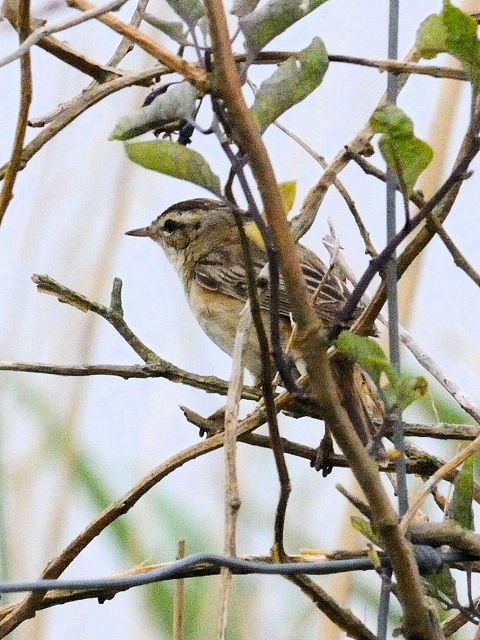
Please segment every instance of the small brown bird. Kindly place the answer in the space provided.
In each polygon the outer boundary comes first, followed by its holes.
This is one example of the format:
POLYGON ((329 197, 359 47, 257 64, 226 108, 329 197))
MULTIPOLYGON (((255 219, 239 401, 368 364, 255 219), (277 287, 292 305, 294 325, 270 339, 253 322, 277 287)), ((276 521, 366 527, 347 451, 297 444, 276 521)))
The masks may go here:
MULTIPOLYGON (((248 296, 247 278, 240 238, 232 211, 233 205, 219 201, 204 199, 195 199, 178 203, 170 207, 147 227, 130 231, 126 235, 149 237, 161 245, 180 278, 193 314, 206 334, 223 350, 231 356, 239 315, 248 296)), ((348 290, 343 282, 330 272, 323 283, 327 268, 319 257, 303 245, 298 244, 298 254, 308 288, 314 298, 313 304, 318 316, 329 326, 349 295, 348 290)), ((257 275, 268 260, 256 225, 248 215, 243 213, 244 224, 249 240, 249 248, 257 275)), ((260 350, 253 327, 245 351, 245 365, 256 378, 261 375, 260 350)), ((290 307, 282 279, 280 283, 279 308, 282 335, 286 340, 291 331, 290 307)), ((260 307, 267 312, 269 305, 269 291, 260 292, 260 307)), ((293 346, 293 354, 296 360, 299 355, 293 346)))
MULTIPOLYGON (((183 283, 184 290, 193 313, 204 332, 226 353, 232 354, 239 315, 248 297, 247 277, 239 233, 232 211, 234 205, 210 199, 194 199, 177 203, 168 208, 147 227, 129 231, 126 235, 149 237, 162 247, 183 283)), ((297 251, 307 286, 312 295, 315 311, 328 327, 350 293, 343 282, 331 272, 327 274, 327 268, 318 256, 299 243, 297 251)), ((358 394, 352 389, 360 383, 350 362, 350 366, 334 365, 334 371, 341 394, 351 407, 349 411, 364 444, 370 439, 371 423, 364 405, 357 406, 353 401, 358 394)), ((267 256, 257 227, 249 215, 243 212, 244 225, 255 270, 258 275, 267 260, 267 256)), ((251 327, 244 352, 244 364, 257 380, 261 375, 261 356, 255 329, 251 327)), ((282 341, 285 346, 292 329, 289 302, 283 282, 280 278, 279 309, 282 341)), ((259 303, 265 314, 265 325, 268 327, 269 287, 259 293, 259 303)), ((300 371, 302 366, 299 347, 293 342, 291 353, 300 371)))

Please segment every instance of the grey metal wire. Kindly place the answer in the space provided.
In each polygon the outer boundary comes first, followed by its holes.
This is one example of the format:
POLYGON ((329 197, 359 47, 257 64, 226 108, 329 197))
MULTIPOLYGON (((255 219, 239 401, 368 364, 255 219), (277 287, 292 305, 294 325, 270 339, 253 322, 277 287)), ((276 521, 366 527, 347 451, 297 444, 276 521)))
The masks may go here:
MULTIPOLYGON (((190 576, 195 568, 198 575, 214 573, 213 569, 226 567, 240 574, 293 575, 327 575, 344 572, 373 570, 378 568, 367 558, 359 558, 340 560, 331 560, 319 562, 293 562, 279 563, 239 559, 212 553, 197 553, 175 561, 167 566, 144 572, 125 576, 106 577, 95 579, 47 579, 31 581, 0 583, 0 593, 7 593, 54 590, 97 590, 102 589, 125 590, 133 587, 190 576)), ((422 573, 427 574, 434 572, 442 565, 475 560, 473 556, 458 551, 441 553, 430 547, 418 545, 414 548, 422 573)), ((381 567, 387 571, 391 569, 390 560, 385 556, 380 556, 381 567)))
MULTIPOLYGON (((386 273, 387 299, 389 326, 388 332, 390 360, 395 369, 400 373, 400 346, 398 325, 399 321, 397 279, 397 261, 395 252, 387 263, 386 273)), ((396 462, 399 512, 402 516, 408 509, 408 502, 406 484, 406 466, 403 437, 403 428, 400 415, 395 415, 393 423, 394 428, 393 437, 395 446, 402 454, 396 462)), ((386 640, 388 629, 388 619, 391 590, 391 571, 384 571, 382 575, 381 588, 377 618, 377 634, 378 640, 386 640)), ((394 174, 391 168, 387 165, 386 182, 386 226, 387 244, 396 234, 396 182, 394 174)), ((388 48, 388 59, 398 59, 399 0, 389 0, 388 48)), ((387 78, 387 102, 394 104, 397 100, 397 76, 389 72, 387 78)))
MULTIPOLYGON (((400 359, 399 323, 397 277, 397 266, 396 253, 388 262, 386 271, 389 326, 389 344, 390 360, 399 373, 401 364, 400 359)), ((399 513, 401 517, 408 511, 408 501, 406 465, 404 446, 404 436, 401 415, 396 415, 394 423, 393 440, 396 448, 402 454, 396 461, 399 513)), ((388 166, 387 171, 386 194, 386 211, 387 243, 396 235, 396 181, 392 170, 388 166)), ((399 0, 390 0, 389 21, 388 55, 389 59, 397 59, 398 52, 399 0)), ((398 91, 397 84, 397 76, 389 71, 387 83, 387 101, 396 104, 398 91)))

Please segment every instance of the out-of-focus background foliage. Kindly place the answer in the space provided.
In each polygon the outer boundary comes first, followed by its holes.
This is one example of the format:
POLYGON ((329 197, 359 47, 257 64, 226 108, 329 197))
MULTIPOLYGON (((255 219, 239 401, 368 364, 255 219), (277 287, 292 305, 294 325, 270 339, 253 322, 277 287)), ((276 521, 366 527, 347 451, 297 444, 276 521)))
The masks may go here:
MULTIPOLYGON (((192 319, 175 275, 158 247, 146 240, 124 237, 125 230, 144 225, 177 200, 207 195, 198 188, 145 170, 127 161, 121 143, 106 140, 118 117, 140 105, 148 90, 134 88, 115 94, 89 110, 45 146, 18 176, 14 197, 0 231, 0 360, 59 363, 136 363, 138 359, 116 333, 96 316, 81 312, 37 293, 30 274, 45 272, 63 284, 107 304, 113 276, 123 278, 125 317, 139 337, 162 357, 195 372, 229 377, 229 358, 208 341, 192 319)), ((198 435, 177 406, 184 404, 205 416, 221 406, 223 399, 162 380, 123 380, 116 378, 64 378, 1 372, 0 379, 1 466, 0 471, 0 561, 4 579, 32 579, 110 501, 122 495, 149 470, 180 449, 197 441, 198 435)), ((67 571, 66 576, 95 577, 173 558, 177 538, 186 537, 188 551, 221 550, 223 492, 221 451, 191 462, 163 481, 131 511, 90 545, 67 571)), ((478 398, 479 366, 479 291, 453 264, 441 243, 435 239, 401 292, 402 318, 418 341, 467 392, 478 398)), ((168 637, 171 613, 171 586, 131 590, 100 606, 94 601, 76 602, 42 614, 20 628, 12 637, 55 640, 62 638, 144 639, 168 637)), ((364 67, 332 64, 320 89, 280 120, 328 160, 351 139, 372 112, 386 84, 386 75, 364 67)), ((274 577, 235 578, 230 638, 336 637, 332 628, 293 585, 274 577)), ((353 487, 349 471, 336 470, 325 480, 303 461, 289 460, 293 491, 287 515, 286 542, 290 553, 303 548, 335 549, 363 544, 350 532, 347 509, 333 487, 337 481, 353 487)), ((331 0, 271 43, 272 48, 299 50, 319 34, 331 53, 386 59, 387 4, 381 0, 331 0)), ((443 149, 446 156, 425 178, 422 187, 427 195, 451 166, 453 151, 468 122, 470 93, 466 84, 414 75, 401 95, 398 104, 414 119, 416 135, 443 149)), ((262 554, 269 550, 278 487, 271 452, 239 445, 239 478, 242 502, 239 530, 239 553, 262 554)), ((40 117, 80 92, 90 80, 35 47, 32 57, 34 96, 30 117, 40 117)), ((360 274, 367 263, 362 244, 343 201, 332 188, 305 243, 327 258, 320 239, 328 232, 327 216, 333 221, 349 261, 360 274)), ((297 206, 321 174, 319 166, 281 132, 271 127, 265 136, 279 180, 297 180, 297 206)), ((378 248, 384 243, 384 187, 352 165, 340 176, 352 194, 378 248)), ((467 181, 446 228, 475 266, 480 268, 478 195, 467 181)), ((187 583, 189 638, 209 638, 216 613, 216 579, 208 578, 187 583)), ((0 69, 1 163, 8 161, 18 109, 18 62, 0 69)), ((372 625, 376 615, 369 603, 379 586, 374 578, 322 578, 320 583, 352 606, 359 617, 372 625)), ((120 38, 103 25, 91 22, 59 36, 98 61, 106 61, 120 38)), ((401 8, 400 51, 403 56, 414 41, 416 29, 423 18, 441 8, 439 1, 430 0, 401 8)), ((318 422, 281 418, 282 433, 315 446, 319 442, 318 422)), ((224 181, 229 171, 213 139, 194 133, 193 147, 201 150, 224 181)), ((57 4, 47 5, 39 0, 32 9, 53 22, 73 12, 57 4)), ((0 23, 0 56, 17 47, 17 36, 6 22, 0 23)), ((148 11, 166 19, 173 17, 165 1, 153 0, 148 11)), ((123 61, 124 68, 139 69, 147 60, 136 50, 123 61)), ((130 0, 119 13, 126 21, 134 8, 130 0)), ((428 442, 430 452, 444 447, 428 442)), ((272 70, 259 69, 259 79, 272 70)))

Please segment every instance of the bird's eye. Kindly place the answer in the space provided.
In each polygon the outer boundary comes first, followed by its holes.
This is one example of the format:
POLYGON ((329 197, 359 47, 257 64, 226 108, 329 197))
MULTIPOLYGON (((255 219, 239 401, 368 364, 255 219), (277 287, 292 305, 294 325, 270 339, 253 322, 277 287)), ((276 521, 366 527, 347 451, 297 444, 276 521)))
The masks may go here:
POLYGON ((169 220, 166 220, 163 226, 163 230, 167 233, 173 233, 179 226, 178 222, 172 219, 167 219, 169 220))

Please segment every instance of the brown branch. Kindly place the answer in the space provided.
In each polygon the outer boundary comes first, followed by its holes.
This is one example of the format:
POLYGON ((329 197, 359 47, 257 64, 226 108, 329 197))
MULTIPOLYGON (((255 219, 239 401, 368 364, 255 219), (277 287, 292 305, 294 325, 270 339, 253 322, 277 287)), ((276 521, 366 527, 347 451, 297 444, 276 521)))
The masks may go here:
MULTIPOLYGON (((129 52, 133 49, 133 45, 130 39, 126 36, 124 36, 116 48, 108 62, 108 66, 117 66, 129 52)), ((137 6, 136 6, 129 23, 133 27, 138 28, 141 23, 148 4, 149 0, 138 0, 137 6)))
POLYGON ((245 102, 230 44, 230 40, 223 6, 221 0, 205 0, 216 66, 215 89, 223 99, 232 119, 236 141, 247 156, 262 199, 267 219, 272 232, 294 319, 298 326, 303 355, 315 397, 325 409, 327 419, 336 440, 348 461, 371 506, 375 525, 384 542, 390 556, 397 580, 400 600, 404 615, 404 630, 407 637, 428 640, 441 637, 438 627, 432 619, 424 594, 417 566, 410 546, 401 533, 398 526, 397 517, 382 485, 376 465, 366 453, 345 411, 340 403, 327 356, 327 340, 310 302, 271 164, 257 127, 245 102))
MULTIPOLYGON (((414 74, 425 75, 437 78, 444 78, 465 81, 470 81, 468 76, 463 70, 430 65, 424 65, 394 60, 376 60, 359 57, 343 55, 329 54, 329 62, 343 63, 376 68, 382 71, 387 71, 397 74, 414 74)), ((286 60, 291 57, 298 57, 298 52, 292 51, 265 51, 259 53, 255 59, 254 64, 277 64, 286 60)), ((243 62, 247 59, 245 55, 236 55, 235 58, 237 62, 243 62)))
MULTIPOLYGON (((173 613, 173 640, 184 640, 184 624, 185 602, 184 585, 185 583, 183 578, 177 578, 174 582, 173 613)), ((186 546, 185 539, 180 539, 177 544, 177 550, 176 559, 184 558, 185 556, 186 546)))
MULTIPOLYGON (((310 190, 299 215, 294 218, 292 222, 296 229, 296 237, 301 237, 309 230, 328 190, 334 182, 339 174, 350 162, 352 153, 360 155, 370 155, 373 151, 370 141, 374 135, 369 119, 351 141, 342 149, 338 153, 328 165, 319 181, 310 190)), ((418 61, 418 55, 415 48, 411 48, 406 57, 406 62, 418 61)), ((409 76, 405 75, 397 79, 397 94, 401 91, 409 76)), ((377 109, 387 103, 387 96, 385 92, 377 104, 377 109)))
MULTIPOLYGON (((74 98, 63 106, 57 118, 40 132, 32 141, 25 146, 21 154, 21 163, 20 168, 24 167, 27 163, 47 142, 90 107, 112 94, 126 87, 138 84, 143 85, 160 76, 164 73, 164 67, 158 66, 139 72, 130 73, 105 83, 99 86, 94 86, 74 98)), ((0 168, 0 179, 4 178, 9 169, 10 163, 0 168)))
MULTIPOLYGON (((442 623, 442 630, 446 638, 450 638, 457 631, 468 622, 470 621, 470 617, 466 611, 460 611, 451 615, 445 619, 442 623)), ((480 598, 476 598, 473 602, 476 609, 480 604, 480 598)))
MULTIPOLYGON (((0 371, 11 371, 37 373, 64 376, 86 376, 103 375, 120 377, 126 380, 132 378, 164 378, 172 382, 183 384, 202 390, 208 393, 214 393, 225 396, 228 390, 228 381, 222 379, 215 376, 202 376, 182 369, 156 355, 157 361, 144 365, 56 365, 40 363, 0 362, 0 371)), ((260 390, 255 387, 244 386, 242 390, 242 398, 252 400, 259 400, 261 396, 260 390)))
POLYGON ((378 256, 371 260, 367 268, 342 309, 337 314, 329 332, 331 338, 337 337, 342 328, 351 318, 374 276, 385 268, 391 257, 402 241, 406 239, 411 232, 422 223, 452 190, 456 190, 460 182, 465 179, 470 164, 480 149, 480 139, 471 137, 462 157, 450 175, 439 189, 425 204, 420 210, 390 241, 378 256))
MULTIPOLYGON (((386 183, 386 173, 368 161, 361 155, 350 150, 350 149, 347 145, 345 148, 347 152, 356 163, 367 175, 371 175, 386 183)), ((408 198, 419 208, 423 208, 425 201, 422 193, 414 191, 408 198)), ((396 189, 400 192, 400 187, 396 183, 396 189)))
MULTIPOLYGON (((38 21, 31 19, 29 23, 29 35, 16 50, 0 59, 0 67, 4 66, 9 63, 19 58, 30 50, 32 46, 37 44, 56 56, 55 46, 49 49, 48 43, 53 43, 63 51, 73 54, 75 58, 84 58, 59 41, 47 38, 53 34, 71 28, 97 17, 101 14, 110 11, 119 9, 127 0, 111 0, 108 4, 86 12, 82 15, 67 19, 53 25, 44 25, 32 30, 32 28, 38 21)), ((4 5, 4 14, 14 28, 17 28, 17 14, 7 1, 4 5)), ((120 74, 111 69, 107 78, 105 74, 106 67, 101 67, 98 65, 94 64, 99 79, 109 79, 116 77, 120 74), (99 73, 103 70, 103 76, 99 73)), ((73 66, 78 67, 75 63, 73 66)))
POLYGON ((293 575, 286 578, 299 587, 302 591, 315 605, 324 614, 349 637, 359 640, 375 640, 376 636, 368 629, 362 621, 358 618, 348 609, 342 607, 321 587, 309 577, 303 575, 295 576, 293 575))
POLYGON ((436 547, 447 545, 454 549, 462 551, 476 556, 480 556, 480 534, 471 531, 464 528, 453 520, 448 520, 441 523, 418 523, 410 525, 409 530, 409 535, 414 543, 430 545, 436 547))
MULTIPOLYGON (((29 363, 0 361, 0 371, 10 371, 25 372, 64 376, 79 376, 110 375, 125 379, 136 378, 165 378, 172 382, 183 384, 209 392, 221 395, 226 395, 228 388, 228 382, 215 376, 201 376, 182 369, 158 356, 158 361, 145 365, 59 365, 40 363, 29 363)), ((442 422, 435 424, 404 423, 403 428, 406 436, 426 437, 437 439, 474 440, 480 433, 479 427, 472 424, 454 424, 442 422)), ((295 418, 310 416, 321 419, 321 415, 307 406, 297 403, 287 408, 290 415, 295 418)), ((243 386, 242 397, 249 400, 258 400, 263 396, 257 387, 243 386)), ((377 421, 377 427, 383 426, 383 422, 377 421)), ((392 434, 386 431, 387 436, 392 434)))
MULTIPOLYGON (((251 314, 260 348, 261 360, 261 379, 264 404, 266 410, 270 441, 280 486, 280 490, 275 517, 274 532, 274 543, 280 555, 284 556, 283 536, 286 510, 291 490, 290 481, 279 431, 272 380, 274 376, 270 352, 270 347, 264 326, 257 291, 257 279, 249 246, 240 212, 236 209, 232 209, 239 235, 246 268, 248 292, 251 314)), ((273 305, 278 299, 278 289, 275 297, 274 283, 278 284, 278 266, 275 252, 270 250, 268 254, 270 261, 269 267, 270 277, 271 299, 271 307, 270 314, 272 329, 273 323, 279 319, 278 308, 274 309, 273 305)), ((284 356, 280 342, 280 337, 271 335, 272 343, 277 337, 280 360, 284 361, 284 356)), ((237 172, 238 177, 243 183, 244 179, 243 172, 237 172)), ((249 196, 248 184, 244 193, 249 196)), ((270 237, 266 237, 266 241, 271 243, 270 237)), ((227 155, 231 155, 227 146, 227 155)))
MULTIPOLYGON (((52 578, 58 578, 63 572, 93 539, 99 535, 105 528, 119 517, 129 511, 145 494, 165 477, 189 461, 223 446, 225 434, 221 433, 181 451, 168 459, 149 473, 129 491, 118 500, 108 506, 105 510, 55 558, 50 561, 41 575, 41 579, 52 578)), ((42 605, 44 593, 38 592, 28 596, 14 608, 10 610, 0 623, 0 638, 4 637, 25 620, 34 617, 35 613, 42 605)), ((249 430, 255 428, 259 413, 265 413, 261 411, 254 413, 241 422, 238 431, 238 435, 245 433, 249 430)))
MULTIPOLYGON (((376 256, 377 252, 371 241, 368 231, 359 213, 354 201, 341 181, 335 177, 333 184, 345 202, 353 217, 365 245, 365 252, 372 257, 376 256)), ((274 125, 296 142, 300 146, 324 169, 329 165, 325 158, 312 149, 308 144, 297 135, 288 129, 278 121, 275 121, 274 125)), ((293 226, 295 229, 295 222, 293 226)))
MULTIPOLYGON (((334 618, 341 628, 346 630, 350 636, 362 640, 374 640, 375 637, 349 609, 343 609, 324 591, 313 583, 314 587, 311 591, 318 597, 312 598, 318 608, 334 618)), ((95 598, 102 602, 108 599, 112 599, 118 592, 125 589, 117 589, 111 587, 107 589, 80 589, 73 591, 49 590, 41 602, 38 610, 80 600, 95 598)), ((189 578, 218 575, 221 571, 218 565, 209 565, 205 563, 199 563, 186 569, 182 573, 182 580, 189 578)), ((336 551, 322 555, 322 561, 342 559, 359 558, 366 556, 366 552, 353 552, 336 551)), ((123 572, 121 576, 133 576, 157 569, 165 568, 171 565, 171 561, 166 563, 144 566, 123 572)), ((0 608, 0 621, 13 612, 18 607, 18 603, 13 603, 0 608)), ((271 557, 261 556, 241 555, 240 559, 254 561, 267 562, 271 561, 271 557)), ((305 562, 309 560, 318 561, 318 557, 298 555, 291 558, 291 561, 305 562)), ((244 575, 246 570, 231 568, 232 574, 244 575)))
MULTIPOLYGON (((98 17, 97 19, 118 33, 128 38, 171 70, 180 74, 187 80, 193 84, 200 92, 204 93, 207 87, 207 76, 204 70, 193 64, 188 62, 160 46, 151 38, 144 34, 134 26, 126 24, 109 14, 105 14, 98 17)), ((83 11, 91 10, 96 6, 85 0, 68 0, 67 5, 83 11)))
MULTIPOLYGON (((233 348, 231 373, 226 402, 224 420, 224 537, 223 554, 234 558, 236 554, 236 536, 238 515, 241 503, 238 487, 236 458, 239 405, 243 383, 244 370, 242 361, 247 339, 246 335, 251 324, 250 301, 246 301, 239 318, 233 348)), ((221 582, 218 613, 217 618, 217 640, 224 640, 227 622, 229 597, 231 592, 232 574, 228 567, 221 567, 221 582)))
MULTIPOLYGON (((29 51, 20 58, 20 103, 15 134, 12 152, 0 194, 0 226, 13 194, 13 189, 18 172, 20 170, 22 158, 22 149, 28 121, 28 114, 32 98, 32 82, 30 56, 29 51)), ((17 18, 19 38, 20 44, 28 37, 30 21, 30 0, 19 0, 17 18)))
MULTIPOLYGON (((435 229, 431 226, 424 225, 404 249, 397 260, 397 278, 401 278, 407 269, 428 244, 435 235, 435 229)), ((367 330, 373 323, 386 301, 386 284, 382 282, 379 286, 372 300, 362 315, 358 324, 358 332, 361 333, 367 330)), ((454 171, 464 158, 467 151, 471 146, 475 135, 478 135, 478 130, 480 123, 480 98, 477 97, 472 123, 464 137, 454 165, 454 171)), ((432 212, 431 216, 436 218, 439 223, 443 224, 454 204, 462 183, 456 183, 448 193, 436 209, 432 212)))
POLYGON ((409 508, 407 512, 403 517, 400 526, 405 531, 414 518, 418 510, 424 501, 428 496, 432 488, 436 486, 441 480, 447 477, 451 477, 452 472, 456 470, 467 458, 477 453, 480 449, 480 435, 457 453, 453 458, 448 461, 440 468, 427 480, 422 488, 410 502, 409 508))

